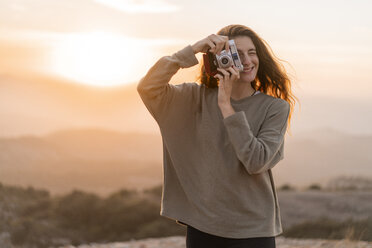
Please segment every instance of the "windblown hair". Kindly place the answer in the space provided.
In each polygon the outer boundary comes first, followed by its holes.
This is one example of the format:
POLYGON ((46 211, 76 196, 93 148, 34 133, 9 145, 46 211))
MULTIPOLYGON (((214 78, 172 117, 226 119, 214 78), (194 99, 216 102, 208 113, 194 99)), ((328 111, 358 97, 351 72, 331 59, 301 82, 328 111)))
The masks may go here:
MULTIPOLYGON (((243 36, 248 36, 252 41, 256 49, 256 51, 259 61, 258 71, 255 79, 251 82, 251 86, 256 90, 259 90, 268 95, 285 100, 290 104, 290 110, 287 131, 290 126, 290 122, 294 108, 295 102, 295 98, 298 102, 298 98, 294 96, 291 90, 291 81, 288 76, 283 65, 281 64, 279 60, 274 54, 270 46, 251 29, 243 25, 238 25, 236 24, 227 26, 221 29, 217 34, 226 36, 230 39, 234 39, 234 37, 243 36)), ((218 81, 214 77, 210 77, 205 71, 204 66, 202 61, 198 80, 202 84, 209 88, 214 88, 218 87, 218 81)))

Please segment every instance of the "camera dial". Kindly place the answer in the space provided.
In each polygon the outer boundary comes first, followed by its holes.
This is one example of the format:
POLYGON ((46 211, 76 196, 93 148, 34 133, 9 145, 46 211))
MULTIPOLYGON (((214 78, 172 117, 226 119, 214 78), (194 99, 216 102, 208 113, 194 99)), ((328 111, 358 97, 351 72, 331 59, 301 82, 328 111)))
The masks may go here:
POLYGON ((230 54, 228 54, 224 49, 221 53, 221 55, 216 55, 216 59, 219 65, 219 67, 223 68, 227 68, 231 66, 233 62, 231 57, 230 54))

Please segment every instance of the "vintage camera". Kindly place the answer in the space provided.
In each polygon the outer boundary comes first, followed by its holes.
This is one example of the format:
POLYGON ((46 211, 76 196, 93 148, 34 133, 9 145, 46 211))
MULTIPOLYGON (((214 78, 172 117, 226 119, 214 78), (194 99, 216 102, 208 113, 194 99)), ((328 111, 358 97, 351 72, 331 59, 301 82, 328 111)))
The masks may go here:
POLYGON ((223 50, 221 51, 220 55, 214 54, 208 51, 206 54, 203 54, 203 58, 205 70, 208 75, 211 76, 215 76, 218 72, 217 68, 222 68, 226 69, 232 66, 233 65, 235 65, 239 71, 243 71, 244 68, 242 64, 239 56, 237 50, 234 40, 229 40, 229 51, 223 50))

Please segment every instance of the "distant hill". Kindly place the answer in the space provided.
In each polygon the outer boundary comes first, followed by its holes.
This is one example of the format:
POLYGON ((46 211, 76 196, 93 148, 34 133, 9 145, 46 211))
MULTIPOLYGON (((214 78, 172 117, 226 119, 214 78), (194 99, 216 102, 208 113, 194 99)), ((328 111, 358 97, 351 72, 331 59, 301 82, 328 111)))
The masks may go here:
POLYGON ((73 129, 52 133, 44 137, 38 137, 28 136, 16 138, 0 138, 0 181, 6 183, 25 186, 30 185, 49 189, 52 193, 64 193, 72 189, 77 188, 102 194, 107 194, 119 188, 143 188, 160 184, 162 180, 162 144, 160 136, 148 134, 128 133, 123 133, 97 129, 81 130, 73 129))
POLYGON ((335 177, 341 175, 362 175, 368 177, 372 177, 372 171, 371 167, 372 161, 372 135, 357 135, 345 133, 331 128, 325 128, 301 133, 291 136, 287 136, 286 139, 284 158, 274 169, 276 176, 276 180, 281 183, 288 182, 297 185, 307 185, 316 182, 324 185, 331 177, 335 177))
MULTIPOLYGON (((123 187, 130 188, 143 188, 161 184, 163 179, 162 158, 162 143, 160 135, 139 133, 124 133, 101 129, 71 129, 51 133, 42 137, 34 136, 26 136, 15 138, 0 138, 0 181, 6 183, 26 186, 31 185, 48 189, 53 193, 64 193, 72 189, 77 188, 102 194, 106 194, 123 187)), ((291 184, 298 187, 305 187, 314 183, 325 185, 331 178, 342 175, 361 175, 365 177, 372 177, 372 156, 368 149, 372 146, 372 136, 360 136, 347 134, 333 129, 319 129, 311 132, 290 136, 286 135, 284 159, 275 166, 273 170, 276 187, 285 184, 291 184)))

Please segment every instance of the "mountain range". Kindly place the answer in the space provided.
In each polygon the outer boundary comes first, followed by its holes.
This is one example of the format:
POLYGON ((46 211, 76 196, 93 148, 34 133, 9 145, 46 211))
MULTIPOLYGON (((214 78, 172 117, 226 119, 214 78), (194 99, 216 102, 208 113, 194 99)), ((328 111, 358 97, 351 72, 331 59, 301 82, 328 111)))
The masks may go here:
MULTIPOLYGON (((0 181, 7 184, 39 187, 48 189, 53 193, 65 193, 73 189, 80 189, 105 195, 121 188, 131 188, 140 189, 152 187, 161 184, 163 179, 162 158, 162 141, 160 135, 144 133, 123 133, 99 129, 73 129, 54 132, 44 136, 26 136, 11 138, 0 138, 0 181)), ((346 175, 372 177, 372 155, 369 151, 372 146, 372 136, 362 136, 346 134, 332 129, 319 129, 309 133, 304 133, 293 136, 286 135, 284 159, 273 168, 274 179, 277 187, 287 184, 302 188, 316 183, 323 186, 332 178, 346 175)))

